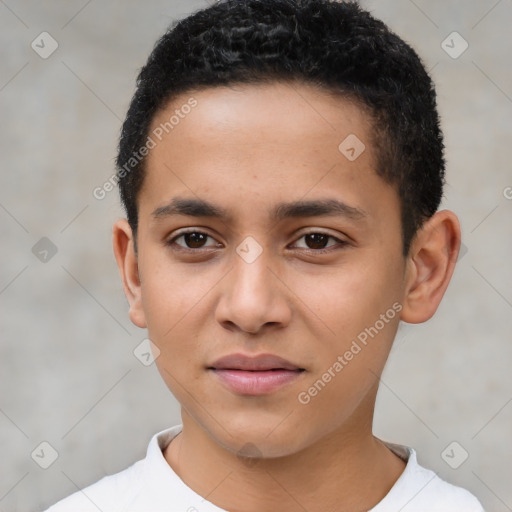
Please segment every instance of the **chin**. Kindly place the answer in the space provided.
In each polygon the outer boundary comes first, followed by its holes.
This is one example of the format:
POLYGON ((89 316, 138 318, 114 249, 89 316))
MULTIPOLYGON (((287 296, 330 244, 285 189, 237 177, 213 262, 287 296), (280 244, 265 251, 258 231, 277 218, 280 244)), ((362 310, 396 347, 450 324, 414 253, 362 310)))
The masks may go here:
POLYGON ((238 413, 231 418, 219 418, 219 422, 212 422, 211 418, 207 418, 207 425, 201 424, 216 443, 240 457, 249 458, 274 458, 287 456, 298 452, 310 445, 312 441, 311 436, 312 431, 302 421, 300 425, 282 420, 284 415, 262 417, 261 413, 257 414, 238 413))

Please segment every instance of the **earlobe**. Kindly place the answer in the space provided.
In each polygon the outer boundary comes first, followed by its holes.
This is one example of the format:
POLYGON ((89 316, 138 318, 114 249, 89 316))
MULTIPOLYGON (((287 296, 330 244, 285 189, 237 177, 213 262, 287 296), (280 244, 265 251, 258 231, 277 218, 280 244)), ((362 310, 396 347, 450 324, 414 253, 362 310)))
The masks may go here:
POLYGON ((138 264, 138 259, 135 251, 133 234, 130 225, 126 219, 120 219, 114 223, 113 230, 113 249, 122 280, 124 291, 130 307, 129 313, 132 323, 141 328, 146 328, 146 323, 142 302, 142 295, 138 264))
POLYGON ((461 238, 459 222, 455 214, 447 209, 434 214, 431 218, 427 220, 417 234, 412 244, 407 263, 406 281, 401 320, 410 323, 419 323, 424 322, 431 318, 437 309, 451 279, 459 252, 461 238))

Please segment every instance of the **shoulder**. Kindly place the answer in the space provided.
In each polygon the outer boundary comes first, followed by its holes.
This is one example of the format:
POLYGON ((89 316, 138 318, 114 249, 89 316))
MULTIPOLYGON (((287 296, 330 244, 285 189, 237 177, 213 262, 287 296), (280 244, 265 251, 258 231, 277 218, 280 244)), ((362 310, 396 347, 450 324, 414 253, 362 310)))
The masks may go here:
MULTIPOLYGON (((133 509, 134 503, 141 503, 142 509, 146 510, 145 504, 167 499, 169 493, 179 486, 178 478, 164 459, 162 451, 168 444, 181 430, 181 424, 155 434, 150 440, 145 458, 136 462, 124 470, 104 477, 95 483, 84 488, 65 498, 48 508, 45 512, 96 512, 100 510, 106 512, 122 512, 133 509)), ((176 493, 168 499, 175 498, 176 493)))
POLYGON ((384 443, 395 453, 407 461, 407 465, 403 473, 385 498, 369 512, 395 512, 399 509, 403 512, 444 512, 485 512, 478 499, 467 490, 449 483, 440 478, 436 473, 419 465, 417 461, 416 453, 412 448, 388 443, 384 443))
MULTIPOLYGON (((441 512, 484 512, 482 505, 475 496, 465 489, 449 483, 443 480, 432 471, 424 470, 426 472, 425 477, 425 487, 418 493, 418 502, 422 503, 422 507, 417 510, 435 510, 441 512)), ((403 512, 416 510, 414 507, 414 498, 409 508, 405 508, 403 512)))
POLYGON ((145 461, 140 460, 121 472, 106 476, 95 483, 76 492, 58 502, 44 512, 68 512, 72 510, 75 512, 98 512, 98 510, 107 510, 111 512, 123 511, 140 491, 140 488, 144 479, 142 478, 143 468, 145 461))

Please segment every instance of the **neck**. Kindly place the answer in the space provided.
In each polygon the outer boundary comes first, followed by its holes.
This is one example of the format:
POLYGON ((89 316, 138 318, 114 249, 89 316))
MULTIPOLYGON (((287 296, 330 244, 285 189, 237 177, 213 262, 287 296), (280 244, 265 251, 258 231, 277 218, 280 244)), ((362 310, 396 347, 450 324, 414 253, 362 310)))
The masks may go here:
POLYGON ((347 424, 301 451, 290 455, 271 459, 241 457, 216 443, 200 425, 183 410, 183 431, 169 444, 164 453, 166 460, 181 479, 198 494, 221 508, 243 512, 254 512, 264 510, 323 512, 327 510, 370 510, 384 498, 404 470, 406 464, 371 433, 371 420, 361 424, 360 418, 352 418, 355 428, 347 424))

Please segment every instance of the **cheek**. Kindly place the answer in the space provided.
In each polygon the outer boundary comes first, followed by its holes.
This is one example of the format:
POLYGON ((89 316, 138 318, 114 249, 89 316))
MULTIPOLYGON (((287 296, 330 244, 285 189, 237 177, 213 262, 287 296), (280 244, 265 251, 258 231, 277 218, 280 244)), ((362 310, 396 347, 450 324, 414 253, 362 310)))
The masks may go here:
POLYGON ((316 287, 312 287, 313 280, 302 280, 301 296, 306 296, 308 305, 329 329, 321 329, 326 333, 323 337, 323 342, 317 342, 315 348, 315 363, 310 378, 302 389, 302 405, 306 402, 314 406, 308 410, 326 411, 335 403, 341 406, 328 415, 334 423, 345 420, 348 413, 354 410, 366 394, 376 383, 386 361, 398 327, 400 305, 396 285, 398 267, 394 269, 381 265, 372 259, 373 264, 366 265, 362 259, 325 279, 315 279, 316 287))
POLYGON ((149 337, 161 352, 156 362, 163 379, 179 394, 179 383, 195 378, 195 372, 199 372, 203 363, 201 356, 205 351, 205 345, 211 344, 212 340, 207 337, 211 333, 212 303, 212 296, 223 272, 210 265, 194 265, 172 262, 165 253, 155 251, 153 257, 141 262, 142 274, 147 277, 142 280, 142 299, 149 337), (179 381, 173 383, 173 378, 179 381))
POLYGON ((162 370, 161 365, 172 374, 184 363, 183 359, 187 352, 190 354, 193 349, 190 338, 184 335, 183 329, 187 324, 188 316, 200 298, 190 291, 193 287, 180 273, 172 271, 164 272, 157 269, 148 273, 148 279, 143 280, 141 288, 142 294, 142 300, 149 337, 161 352, 156 361, 163 378, 167 381, 167 376, 162 370), (183 292, 188 289, 188 293, 183 292))
POLYGON ((397 281, 399 277, 399 267, 392 268, 362 254, 358 258, 351 259, 336 267, 319 269, 315 274, 304 272, 300 268, 286 274, 286 281, 303 304, 302 309, 305 317, 316 318, 325 328, 326 339, 338 340, 339 349, 365 329, 372 326, 400 297, 397 281))
POLYGON ((389 353, 398 325, 400 305, 391 286, 393 277, 381 272, 362 268, 359 272, 354 268, 352 272, 340 273, 334 281, 328 280, 323 283, 322 291, 309 292, 308 302, 329 329, 323 339, 316 342, 314 349, 315 359, 311 374, 300 390, 297 400, 303 411, 313 423, 321 422, 326 432, 344 422, 358 408, 362 401, 368 398, 371 390, 375 388, 389 353))
POLYGON ((216 283, 215 276, 204 267, 188 265, 172 262, 165 251, 155 250, 153 255, 148 254, 146 258, 141 260, 142 284, 141 282, 142 300, 148 323, 148 329, 153 331, 160 338, 166 335, 173 326, 193 310, 193 309, 216 283))

